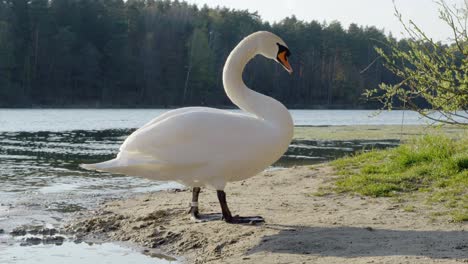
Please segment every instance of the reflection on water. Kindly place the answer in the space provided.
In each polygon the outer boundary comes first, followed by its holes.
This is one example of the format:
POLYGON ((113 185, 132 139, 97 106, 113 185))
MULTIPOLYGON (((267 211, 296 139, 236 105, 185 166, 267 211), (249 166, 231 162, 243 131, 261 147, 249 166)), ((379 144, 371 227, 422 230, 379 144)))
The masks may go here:
POLYGON ((336 159, 348 155, 352 154, 358 151, 364 151, 374 149, 381 149, 398 146, 400 141, 391 139, 389 140, 348 140, 344 141, 328 140, 321 141, 313 140, 293 140, 289 147, 288 151, 283 156, 274 166, 289 167, 297 165, 309 165, 336 159))
POLYGON ((0 245, 0 263, 5 264, 27 264, 36 263, 59 264, 65 263, 70 264, 97 263, 107 264, 157 264, 178 263, 176 259, 159 254, 147 251, 142 254, 133 249, 110 243, 95 244, 91 243, 80 243, 66 242, 61 245, 44 244, 40 244, 28 246, 22 246, 17 243, 12 245, 4 246, 0 245))
POLYGON ((0 133, 0 193, 0 225, 7 230, 12 228, 16 225, 31 224, 58 223, 63 219, 64 213, 73 212, 94 207, 108 199, 118 197, 124 198, 135 193, 154 191, 170 188, 181 188, 177 183, 162 183, 138 178, 86 171, 79 168, 78 164, 102 161, 114 157, 121 143, 132 130, 120 130, 89 131, 39 132, 6 132, 0 133))

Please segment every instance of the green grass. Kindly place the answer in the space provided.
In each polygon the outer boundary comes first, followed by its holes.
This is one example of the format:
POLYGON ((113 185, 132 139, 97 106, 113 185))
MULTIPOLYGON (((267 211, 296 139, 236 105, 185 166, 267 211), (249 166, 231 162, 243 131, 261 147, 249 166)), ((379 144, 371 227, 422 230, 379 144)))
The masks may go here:
MULTIPOLYGON (((427 193, 429 203, 443 204, 454 221, 468 221, 468 139, 466 135, 456 140, 443 135, 428 135, 419 137, 393 149, 370 151, 337 160, 331 163, 338 171, 340 176, 333 189, 338 192, 351 192, 373 197, 396 196, 405 193, 427 193)), ((414 211, 415 207, 410 207, 410 211, 414 211)))

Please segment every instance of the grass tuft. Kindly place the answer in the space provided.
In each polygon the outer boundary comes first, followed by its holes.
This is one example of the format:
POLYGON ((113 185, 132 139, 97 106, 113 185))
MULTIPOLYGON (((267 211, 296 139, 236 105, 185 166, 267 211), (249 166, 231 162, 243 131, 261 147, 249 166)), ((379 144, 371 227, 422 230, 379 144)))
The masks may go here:
POLYGON ((415 212, 416 210, 416 208, 412 205, 408 205, 404 207, 403 206, 403 210, 406 212, 415 212))
POLYGON ((338 192, 352 192, 374 197, 394 196, 415 191, 427 193, 429 202, 444 204, 454 221, 467 221, 468 215, 468 136, 455 140, 443 135, 426 135, 413 140, 396 148, 384 150, 375 150, 336 160, 332 164, 338 171, 340 177, 336 182, 334 190, 338 192))

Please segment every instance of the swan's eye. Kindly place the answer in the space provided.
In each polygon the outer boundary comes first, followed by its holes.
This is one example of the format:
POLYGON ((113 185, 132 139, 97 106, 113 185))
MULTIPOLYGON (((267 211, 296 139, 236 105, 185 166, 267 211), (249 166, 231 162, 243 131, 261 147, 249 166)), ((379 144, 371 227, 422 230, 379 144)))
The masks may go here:
POLYGON ((277 42, 278 48, 278 55, 283 52, 287 52, 285 53, 286 57, 289 57, 291 54, 288 48, 278 43, 277 42))
POLYGON ((290 73, 292 73, 292 68, 288 61, 288 56, 290 56, 290 52, 289 49, 278 43, 277 44, 279 48, 277 56, 277 61, 290 73))

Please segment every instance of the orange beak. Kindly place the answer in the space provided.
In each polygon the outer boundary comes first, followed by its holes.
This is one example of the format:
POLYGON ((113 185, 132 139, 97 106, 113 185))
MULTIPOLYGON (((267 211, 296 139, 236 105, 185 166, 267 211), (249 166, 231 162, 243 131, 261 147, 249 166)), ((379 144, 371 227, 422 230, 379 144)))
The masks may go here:
POLYGON ((293 71, 292 67, 291 66, 288 61, 286 54, 288 52, 284 51, 280 53, 279 53, 277 57, 281 65, 291 74, 293 71))

